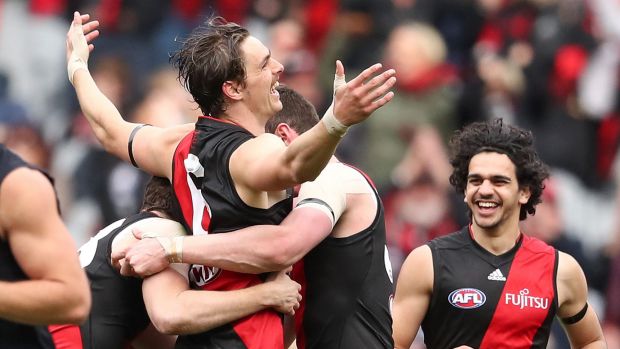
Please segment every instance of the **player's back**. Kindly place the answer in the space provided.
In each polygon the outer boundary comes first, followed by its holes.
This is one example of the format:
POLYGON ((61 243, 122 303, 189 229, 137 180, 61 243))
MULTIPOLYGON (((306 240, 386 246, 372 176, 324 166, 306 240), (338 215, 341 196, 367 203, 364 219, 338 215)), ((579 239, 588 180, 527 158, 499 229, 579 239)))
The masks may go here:
POLYGON ((359 171, 341 163, 330 163, 325 171, 336 171, 330 176, 339 180, 363 181, 366 191, 376 199, 376 210, 372 214, 372 223, 364 229, 349 236, 338 238, 330 236, 325 239, 305 256, 294 268, 294 278, 302 284, 303 306, 296 315, 298 337, 297 344, 300 348, 326 349, 335 348, 393 348, 390 307, 390 302, 394 291, 392 282, 391 267, 387 254, 383 206, 376 192, 369 181, 359 171))

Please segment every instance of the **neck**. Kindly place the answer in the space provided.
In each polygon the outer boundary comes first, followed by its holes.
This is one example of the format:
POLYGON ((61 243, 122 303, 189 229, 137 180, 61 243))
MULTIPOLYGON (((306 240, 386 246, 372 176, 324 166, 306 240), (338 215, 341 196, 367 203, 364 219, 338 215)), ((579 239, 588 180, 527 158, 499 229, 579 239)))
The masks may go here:
POLYGON ((220 118, 222 120, 228 121, 233 123, 245 129, 251 133, 255 136, 265 133, 264 127, 265 129, 266 119, 263 122, 262 119, 254 114, 248 110, 243 108, 240 104, 239 106, 230 106, 220 118))
POLYGON ((478 226, 474 221, 470 227, 474 240, 481 246, 488 251, 496 255, 500 255, 507 252, 515 246, 520 236, 520 231, 517 223, 508 227, 499 227, 492 229, 488 229, 478 226))

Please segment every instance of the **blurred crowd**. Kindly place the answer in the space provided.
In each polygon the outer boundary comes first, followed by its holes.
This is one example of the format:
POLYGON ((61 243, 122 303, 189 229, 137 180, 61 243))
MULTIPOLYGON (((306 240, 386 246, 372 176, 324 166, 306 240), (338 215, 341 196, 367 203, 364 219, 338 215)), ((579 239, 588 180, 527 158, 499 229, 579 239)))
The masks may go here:
MULTIPOLYGON (((601 316, 610 348, 620 348, 620 109, 618 78, 620 74, 620 0, 161 0, 0 0, 0 140, 30 161, 50 171, 56 179, 63 215, 79 245, 100 228, 138 210, 146 175, 104 152, 94 139, 66 78, 65 37, 74 9, 101 21, 101 32, 89 67, 98 85, 128 120, 162 126, 194 121, 199 112, 169 66, 168 58, 187 34, 213 13, 246 26, 254 36, 262 40, 286 69, 280 79, 312 101, 320 113, 330 104, 335 59, 341 59, 349 77, 377 61, 396 69, 398 80, 393 101, 379 110, 368 122, 352 128, 339 149, 339 157, 369 173, 384 199, 389 247, 396 273, 408 252, 430 239, 454 231, 469 221, 464 203, 447 180, 451 171, 446 146, 453 131, 470 122, 498 118, 533 131, 539 154, 553 171, 537 214, 526 221, 523 230, 576 257, 587 274, 593 304, 601 316)), ((558 334, 553 341, 556 348, 569 348, 564 338, 558 334)))

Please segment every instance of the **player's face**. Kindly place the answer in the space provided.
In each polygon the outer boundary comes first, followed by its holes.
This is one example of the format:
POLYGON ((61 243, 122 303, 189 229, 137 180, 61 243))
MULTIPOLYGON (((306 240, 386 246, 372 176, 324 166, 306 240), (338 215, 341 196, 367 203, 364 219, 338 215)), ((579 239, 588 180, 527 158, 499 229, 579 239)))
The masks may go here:
POLYGON ((530 195, 529 190, 519 188, 515 166, 507 155, 491 152, 484 152, 476 155, 470 160, 467 184, 465 192, 465 200, 472 213, 472 224, 494 234, 501 233, 504 227, 508 228, 513 224, 518 224, 521 205, 526 204, 530 195))
POLYGON ((276 90, 280 73, 283 71, 283 66, 271 56, 270 50, 254 37, 250 36, 241 43, 241 48, 245 61, 245 67, 247 76, 246 85, 243 91, 244 102, 253 114, 266 121, 283 108, 279 98, 279 94, 276 90))

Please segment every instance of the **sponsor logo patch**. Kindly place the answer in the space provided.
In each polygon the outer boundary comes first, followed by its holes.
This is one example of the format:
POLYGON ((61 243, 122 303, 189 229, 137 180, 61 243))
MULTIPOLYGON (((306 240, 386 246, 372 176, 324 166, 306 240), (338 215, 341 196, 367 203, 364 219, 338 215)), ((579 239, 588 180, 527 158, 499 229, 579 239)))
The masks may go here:
POLYGON ((462 309, 472 309, 477 308, 483 305, 486 301, 486 295, 481 291, 477 289, 471 288, 461 288, 451 292, 448 297, 449 303, 455 307, 462 309))

